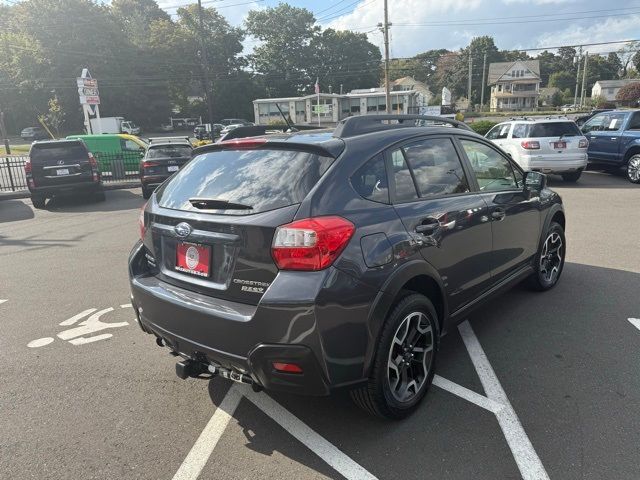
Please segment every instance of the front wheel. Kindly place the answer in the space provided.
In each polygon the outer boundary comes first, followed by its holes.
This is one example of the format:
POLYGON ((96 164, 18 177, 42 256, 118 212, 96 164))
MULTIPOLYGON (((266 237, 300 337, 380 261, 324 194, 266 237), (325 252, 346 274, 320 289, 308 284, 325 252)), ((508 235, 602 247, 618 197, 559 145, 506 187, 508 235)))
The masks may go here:
POLYGON ((634 154, 628 161, 626 169, 626 175, 628 180, 632 183, 636 184, 640 183, 640 154, 634 154))
POLYGON ((580 171, 576 172, 566 173, 562 174, 562 177, 565 182, 569 182, 573 183, 577 182, 580 177, 581 177, 582 171, 580 171))
POLYGON ((566 242, 563 227, 556 222, 552 222, 547 231, 536 258, 535 271, 530 278, 531 286, 535 289, 541 291, 545 291, 554 287, 558 282, 562 272, 564 264, 566 252, 566 242))
POLYGON ((419 294, 410 294, 401 300, 392 311, 384 323, 378 343, 370 377, 365 385, 351 392, 352 398, 357 405, 373 415, 391 419, 405 418, 415 410, 425 395, 432 381, 435 369, 438 333, 437 315, 432 303, 427 297, 419 294))
POLYGON ((46 201, 46 197, 40 196, 32 196, 31 200, 34 207, 34 208, 39 209, 43 209, 45 206, 46 201))

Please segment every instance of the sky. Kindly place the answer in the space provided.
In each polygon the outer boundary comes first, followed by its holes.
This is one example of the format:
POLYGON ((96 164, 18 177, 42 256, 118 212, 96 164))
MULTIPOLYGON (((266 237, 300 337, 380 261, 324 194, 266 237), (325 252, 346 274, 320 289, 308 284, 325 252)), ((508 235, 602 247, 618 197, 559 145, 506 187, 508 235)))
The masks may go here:
MULTIPOLYGON (((453 50, 466 46, 475 36, 492 35, 499 49, 520 49, 640 39, 640 0, 518 0, 389 0, 390 44, 392 58, 408 57, 427 50, 442 48, 453 50)), ((339 29, 347 29, 367 33, 369 40, 383 49, 383 38, 376 25, 383 21, 383 0, 289 0, 289 4, 311 10, 321 26, 339 29)), ((234 25, 240 25, 249 10, 267 8, 278 4, 278 0, 203 0, 203 6, 216 8, 234 25)), ((621 45, 588 46, 590 53, 616 51, 621 45)), ((159 4, 163 7, 187 4, 189 0, 160 0, 159 4)), ((244 45, 249 51, 256 42, 249 38, 244 45)), ((175 8, 167 10, 174 14, 175 8)))

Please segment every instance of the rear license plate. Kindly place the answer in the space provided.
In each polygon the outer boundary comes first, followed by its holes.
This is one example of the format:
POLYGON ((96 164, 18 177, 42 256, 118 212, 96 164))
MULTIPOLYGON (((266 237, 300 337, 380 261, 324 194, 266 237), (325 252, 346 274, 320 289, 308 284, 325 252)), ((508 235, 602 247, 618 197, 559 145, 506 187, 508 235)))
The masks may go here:
POLYGON ((567 144, 566 143, 565 141, 557 141, 559 142, 554 142, 553 145, 555 149, 566 149, 567 144))
POLYGON ((209 277, 210 273, 211 248, 210 246, 188 243, 178 242, 176 250, 176 264, 175 269, 178 271, 202 277, 209 277))
POLYGON ((168 172, 173 172, 178 171, 179 167, 180 166, 174 165, 170 165, 166 167, 168 172))
POLYGON ((57 169, 56 172, 57 175, 69 175, 69 169, 57 169))

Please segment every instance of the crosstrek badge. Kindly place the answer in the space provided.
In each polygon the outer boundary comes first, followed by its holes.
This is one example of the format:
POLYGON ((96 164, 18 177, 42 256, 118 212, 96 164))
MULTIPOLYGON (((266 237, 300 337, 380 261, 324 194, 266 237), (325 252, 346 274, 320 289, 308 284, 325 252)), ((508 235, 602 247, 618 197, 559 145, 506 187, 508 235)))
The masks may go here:
POLYGON ((210 270, 211 246, 200 245, 188 243, 178 243, 176 250, 176 263, 175 270, 203 277, 208 277, 210 270))

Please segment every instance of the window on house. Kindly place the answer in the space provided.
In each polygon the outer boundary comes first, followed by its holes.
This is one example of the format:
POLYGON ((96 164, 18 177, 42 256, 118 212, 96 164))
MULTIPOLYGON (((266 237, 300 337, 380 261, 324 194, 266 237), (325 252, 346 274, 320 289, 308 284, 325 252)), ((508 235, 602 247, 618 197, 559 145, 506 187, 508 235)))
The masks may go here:
POLYGON ((304 101, 298 101, 295 103, 296 115, 297 116, 303 116, 306 114, 305 103, 304 101))
POLYGON ((360 114, 360 99, 358 98, 352 98, 349 100, 350 106, 350 112, 353 114, 360 114))
POLYGON ((378 105, 378 101, 376 97, 368 97, 367 100, 367 112, 376 112, 377 110, 378 105))

